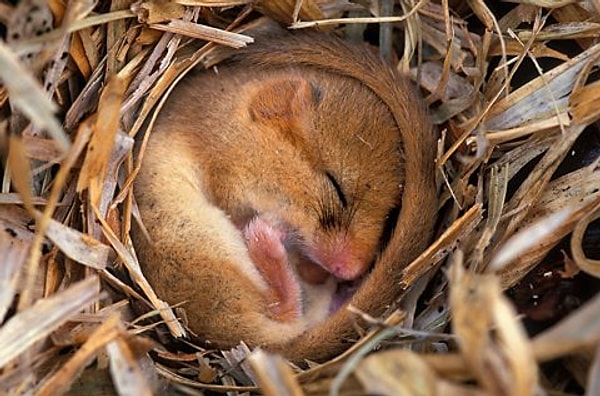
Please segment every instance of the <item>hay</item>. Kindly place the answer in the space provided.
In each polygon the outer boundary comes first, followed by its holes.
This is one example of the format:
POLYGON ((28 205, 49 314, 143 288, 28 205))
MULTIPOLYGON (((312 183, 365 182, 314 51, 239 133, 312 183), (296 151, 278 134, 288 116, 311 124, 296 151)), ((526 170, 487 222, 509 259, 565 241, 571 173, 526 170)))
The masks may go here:
MULTIPOLYGON (((101 1, 28 0, 15 6, 0 2, 0 17, 5 38, 0 44, 0 143, 3 173, 0 212, 0 394, 114 393, 125 394, 224 392, 243 394, 260 388, 267 394, 358 394, 529 395, 545 391, 551 394, 600 394, 600 309, 597 219, 600 215, 599 131, 596 123, 600 117, 598 74, 600 14, 597 2, 531 1, 490 6, 479 0, 463 2, 400 1, 391 15, 340 0, 269 1, 101 1), (384 318, 364 318, 374 325, 348 352, 324 364, 293 368, 280 358, 261 352, 252 354, 244 344, 231 351, 211 351, 182 337, 188 333, 177 319, 185 312, 161 302, 143 276, 129 237, 131 222, 139 220, 131 187, 143 156, 133 154, 134 138, 145 144, 147 128, 166 93, 190 67, 215 65, 235 49, 252 43, 252 29, 269 29, 261 13, 297 29, 313 26, 342 31, 356 39, 379 22, 381 52, 389 55, 401 48, 397 67, 421 85, 433 118, 442 132, 437 163, 441 192, 438 236, 428 250, 402 271, 406 292, 399 298, 399 310, 384 318), (540 334, 528 333, 523 325, 536 316, 546 320, 540 334), (371 353, 378 344, 386 349, 371 353)), ((391 1, 382 1, 381 10, 390 10, 391 1)))

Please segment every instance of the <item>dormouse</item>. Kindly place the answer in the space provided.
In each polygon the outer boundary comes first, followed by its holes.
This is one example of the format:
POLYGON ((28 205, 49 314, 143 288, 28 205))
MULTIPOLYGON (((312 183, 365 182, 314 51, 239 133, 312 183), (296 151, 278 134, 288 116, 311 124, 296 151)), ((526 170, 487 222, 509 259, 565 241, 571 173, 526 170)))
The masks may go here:
POLYGON ((144 272, 160 297, 173 304, 184 301, 190 328, 201 337, 219 347, 233 347, 241 341, 283 353, 291 359, 323 359, 344 349, 344 342, 354 335, 352 315, 345 308, 348 303, 377 316, 390 304, 400 288, 398 276, 401 268, 415 258, 430 241, 436 207, 434 175, 435 133, 415 88, 366 48, 323 33, 306 33, 259 41, 212 70, 195 71, 180 82, 163 107, 154 126, 133 191, 151 240, 134 231, 134 242, 144 272))

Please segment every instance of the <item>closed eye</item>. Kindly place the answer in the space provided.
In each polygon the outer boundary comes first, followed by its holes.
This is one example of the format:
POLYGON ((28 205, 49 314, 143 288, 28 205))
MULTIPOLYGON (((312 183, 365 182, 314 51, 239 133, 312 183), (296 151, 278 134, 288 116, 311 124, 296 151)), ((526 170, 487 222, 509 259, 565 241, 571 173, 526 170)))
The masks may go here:
POLYGON ((344 208, 347 206, 347 200, 342 188, 334 176, 329 172, 325 172, 326 177, 334 188, 334 190, 335 190, 339 200, 344 208))

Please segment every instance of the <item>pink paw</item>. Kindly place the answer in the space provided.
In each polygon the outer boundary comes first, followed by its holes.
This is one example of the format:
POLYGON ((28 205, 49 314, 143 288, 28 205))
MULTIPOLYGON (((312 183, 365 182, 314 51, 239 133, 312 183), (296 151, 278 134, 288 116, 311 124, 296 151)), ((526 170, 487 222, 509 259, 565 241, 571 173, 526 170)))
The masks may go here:
POLYGON ((267 297, 273 318, 283 322, 292 321, 299 318, 302 313, 301 290, 295 274, 288 261, 287 252, 284 245, 285 233, 280 229, 268 223, 260 217, 255 217, 244 228, 243 232, 251 259, 265 280, 269 288, 267 297))

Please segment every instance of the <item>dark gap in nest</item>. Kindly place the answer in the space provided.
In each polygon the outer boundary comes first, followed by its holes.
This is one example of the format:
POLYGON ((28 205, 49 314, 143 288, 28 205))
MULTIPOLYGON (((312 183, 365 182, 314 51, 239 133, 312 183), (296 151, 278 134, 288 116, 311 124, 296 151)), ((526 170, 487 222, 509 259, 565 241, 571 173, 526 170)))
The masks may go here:
MULTIPOLYGON (((362 38, 364 42, 375 47, 379 47, 380 34, 381 24, 374 23, 372 24, 366 24, 363 31, 362 38)), ((404 29, 394 29, 392 35, 392 47, 395 52, 395 56, 403 53, 404 49, 404 29)), ((402 13, 398 6, 394 10, 393 15, 399 15, 402 13)))
POLYGON ((379 40, 379 25, 377 24, 367 24, 363 34, 363 38, 367 43, 371 45, 378 46, 379 40))
POLYGON ((42 256, 43 256, 51 252, 51 247, 49 243, 48 242, 41 244, 41 252, 42 256))
POLYGON ((564 363, 560 359, 540 364, 540 368, 546 379, 551 384, 550 388, 555 390, 564 392, 565 395, 583 395, 585 391, 577 382, 573 377, 573 374, 567 370, 564 363))
MULTIPOLYGON (((564 60, 548 57, 536 57, 537 66, 529 56, 526 56, 515 73, 511 81, 511 86, 512 90, 516 89, 526 84, 541 75, 538 66, 545 73, 554 68, 563 64, 564 60)), ((556 40, 546 42, 545 45, 549 48, 557 51, 568 56, 570 59, 580 54, 582 49, 575 40, 556 40)), ((502 60, 502 56, 497 56, 490 59, 485 81, 488 81, 492 73, 500 64, 502 60)), ((531 24, 523 22, 518 27, 518 29, 527 29, 531 28, 531 24)), ((552 17, 548 17, 546 25, 557 22, 552 17)), ((515 58, 515 55, 509 55, 508 58, 515 58)))
POLYGON ((486 5, 497 20, 501 19, 507 14, 515 8, 519 6, 519 4, 510 3, 508 2, 493 1, 491 2, 486 2, 486 5))
POLYGON ((531 58, 525 57, 511 80, 511 87, 513 91, 528 83, 540 76, 540 72, 537 67, 542 68, 543 74, 554 68, 564 63, 563 61, 557 59, 545 57, 543 58, 536 58, 537 66, 531 58))
POLYGON ((554 179, 564 175, 591 164, 600 156, 600 130, 598 122, 587 127, 575 142, 567 156, 559 166, 553 177, 554 179))
POLYGON ((551 40, 545 43, 547 47, 560 52, 566 55, 571 59, 575 57, 581 53, 585 49, 580 46, 576 40, 551 40))
MULTIPOLYGON (((379 47, 380 31, 380 24, 366 24, 362 37, 364 42, 375 47, 379 47)), ((396 56, 403 53, 404 49, 404 39, 405 35, 403 30, 393 30, 392 46, 396 56)))
POLYGON ((597 219, 589 224, 588 228, 584 234, 582 247, 584 252, 588 258, 596 260, 600 260, 600 219, 597 219))
MULTIPOLYGON (((436 99, 435 101, 431 102, 428 106, 429 109, 431 113, 438 111, 440 106, 444 105, 444 101, 440 99, 436 99)), ((426 96, 430 93, 421 87, 417 87, 423 97, 428 97, 426 96)), ((439 126, 437 130, 448 130, 448 123, 443 123, 445 124, 439 126)), ((454 141, 446 140, 444 149, 446 150, 450 147, 453 142, 454 141)), ((464 143, 461 147, 465 147, 464 143)))
POLYGON ((531 161, 530 161, 515 174, 508 182, 506 193, 506 198, 505 202, 508 202, 527 178, 544 155, 543 153, 533 158, 531 161))
POLYGON ((0 326, 2 326, 13 316, 17 313, 17 309, 19 302, 20 294, 15 294, 15 296, 8 309, 4 317, 4 321, 0 321, 0 326))
MULTIPOLYGON (((54 97, 56 101, 59 97, 63 100, 56 115, 60 120, 63 123, 68 110, 82 93, 86 84, 86 78, 81 73, 78 67, 74 66, 74 61, 70 59, 67 61, 66 68, 71 72, 70 85, 64 84, 58 87, 56 91, 61 90, 61 92, 55 92, 54 97)), ((90 112, 82 115, 81 118, 87 117, 91 113, 96 110, 95 106, 90 112)), ((49 67, 44 70, 44 76, 49 69, 49 67)), ((70 130, 65 132, 71 132, 70 130)))
MULTIPOLYGON (((8 152, 8 136, 5 134, 0 134, 0 155, 2 159, 6 159, 8 152)), ((0 120, 9 120, 11 110, 7 100, 7 102, 4 106, 0 106, 0 120)), ((3 161, 0 161, 0 170, 4 171, 3 166, 3 161)))
MULTIPOLYGON (((486 29, 484 25, 476 15, 469 10, 469 15, 463 15, 459 13, 459 15, 463 17, 466 23, 466 30, 479 36, 483 35, 486 29)), ((495 1, 493 2, 487 2, 486 5, 494 16, 498 21, 505 15, 518 5, 504 2, 495 1)), ((454 6, 451 6, 451 9, 454 9, 454 6)), ((460 11, 457 8, 456 11, 460 11)))
POLYGON ((58 356, 65 356, 72 355, 75 351, 78 348, 75 346, 65 346, 61 348, 60 348, 57 353, 58 356))
MULTIPOLYGON (((210 21, 211 26, 217 27, 222 29, 226 29, 239 15, 243 7, 231 7, 228 9, 220 9, 216 13, 214 8, 204 7, 200 15, 201 15, 200 19, 210 21)), ((262 16, 262 14, 253 9, 247 16, 245 20, 250 21, 254 20, 262 16)))
POLYGON ((110 2, 98 2, 95 8, 94 7, 94 12, 101 13, 106 13, 110 12, 110 6, 111 6, 110 2))
MULTIPOLYGON (((523 322, 528 333, 533 336, 549 328, 573 312, 594 296, 600 289, 600 280, 581 271, 573 276, 563 275, 565 270, 565 253, 569 254, 570 235, 565 238, 554 248, 548 254, 537 266, 518 283, 506 292, 520 314, 524 315, 523 322)), ((596 222, 596 226, 600 225, 600 222, 596 222)))
MULTIPOLYGON (((600 70, 598 67, 594 67, 589 74, 587 79, 586 80, 586 84, 590 84, 600 80, 600 70)), ((597 126, 598 122, 596 122, 596 124, 597 126)))
MULTIPOLYGON (((578 308, 595 295, 600 289, 600 280, 582 272, 570 277, 560 275, 565 269, 565 254, 570 255, 570 233, 555 247, 548 254, 535 268, 518 283, 507 291, 507 295, 512 299, 519 312, 524 315, 524 324, 530 335, 534 335, 552 326, 578 308)), ((600 156, 600 131, 595 124, 586 129, 574 144, 570 155, 565 158, 559 166, 552 179, 558 178, 590 164, 600 156)), ((583 242, 583 250, 590 259, 600 259, 600 220, 596 220, 589 225, 584 235, 583 242)), ((509 182, 507 200, 512 196, 543 155, 539 155, 517 173, 509 182)))
MULTIPOLYGON (((514 74, 510 82, 511 92, 527 84, 539 76, 540 72, 531 58, 525 57, 514 74)), ((537 63, 544 73, 564 63, 563 61, 557 59, 545 57, 544 58, 536 58, 537 63)), ((502 56, 496 56, 491 58, 486 72, 485 81, 489 81, 495 69, 502 63, 502 56)), ((509 55, 508 60, 517 57, 515 55, 509 55)), ((509 65, 512 71, 513 65, 509 65)))
MULTIPOLYGON (((145 295, 135 284, 131 278, 128 271, 122 268, 122 265, 118 262, 107 266, 106 271, 119 280, 125 284, 129 286, 133 286, 134 290, 142 295, 145 295)), ((148 311, 148 307, 143 303, 134 298, 127 295, 121 290, 115 287, 109 282, 103 281, 103 287, 109 288, 114 295, 123 298, 127 298, 131 304, 138 303, 146 307, 140 310, 139 314, 145 313, 148 311)))

